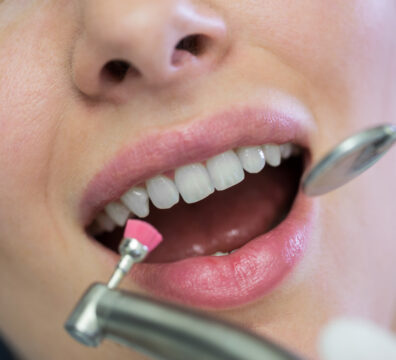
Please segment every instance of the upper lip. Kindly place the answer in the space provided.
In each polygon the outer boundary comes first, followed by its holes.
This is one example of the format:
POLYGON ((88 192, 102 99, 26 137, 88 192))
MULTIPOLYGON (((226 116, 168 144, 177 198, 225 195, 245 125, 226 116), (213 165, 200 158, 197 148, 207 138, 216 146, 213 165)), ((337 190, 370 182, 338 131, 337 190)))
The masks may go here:
POLYGON ((280 144, 290 142, 305 148, 310 148, 311 120, 307 112, 286 112, 281 109, 268 106, 259 107, 245 106, 243 107, 232 107, 224 111, 202 119, 195 119, 186 123, 164 130, 155 130, 120 149, 114 158, 105 165, 103 169, 96 173, 83 192, 80 205, 80 218, 85 227, 90 224, 96 213, 109 202, 119 198, 131 187, 157 174, 166 172, 185 164, 202 161, 227 150, 241 146, 274 143, 280 144))

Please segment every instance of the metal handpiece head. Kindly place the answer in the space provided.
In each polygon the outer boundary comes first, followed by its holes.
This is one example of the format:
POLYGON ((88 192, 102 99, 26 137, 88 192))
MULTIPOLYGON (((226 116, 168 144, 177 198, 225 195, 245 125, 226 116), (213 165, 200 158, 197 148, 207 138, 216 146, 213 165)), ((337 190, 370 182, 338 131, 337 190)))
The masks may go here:
POLYGON ((125 256, 128 255, 132 257, 135 262, 138 262, 143 260, 148 253, 148 248, 136 239, 132 238, 123 238, 119 246, 119 252, 121 256, 125 256))
POLYGON ((98 316, 97 307, 103 297, 108 293, 109 289, 102 284, 93 284, 86 292, 77 304, 67 320, 65 324, 65 328, 72 337, 84 345, 94 347, 99 345, 105 336, 106 334, 103 330, 103 325, 98 316))
POLYGON ((333 190, 347 183, 362 173, 370 167, 382 157, 396 142, 396 126, 392 125, 384 125, 365 130, 344 140, 325 156, 304 175, 302 182, 303 191, 310 196, 316 196, 324 194, 333 190))
POLYGON ((134 264, 141 261, 145 258, 149 251, 147 247, 139 242, 138 240, 130 238, 123 238, 122 242, 120 243, 119 250, 121 257, 108 283, 108 288, 116 288, 125 276, 131 269, 134 264))

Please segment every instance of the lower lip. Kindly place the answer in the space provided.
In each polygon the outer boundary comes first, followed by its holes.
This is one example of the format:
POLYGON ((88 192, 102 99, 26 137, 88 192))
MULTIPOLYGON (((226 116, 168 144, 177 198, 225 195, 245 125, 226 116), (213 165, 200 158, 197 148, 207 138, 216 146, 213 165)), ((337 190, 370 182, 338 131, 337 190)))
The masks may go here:
POLYGON ((202 256, 184 259, 173 263, 153 264, 144 263, 135 265, 131 273, 131 279, 150 293, 162 298, 202 308, 223 309, 241 306, 261 298, 274 289, 292 270, 305 253, 307 243, 311 233, 314 216, 314 210, 313 201, 306 196, 300 191, 287 218, 273 230, 250 241, 237 251, 227 256, 202 256))

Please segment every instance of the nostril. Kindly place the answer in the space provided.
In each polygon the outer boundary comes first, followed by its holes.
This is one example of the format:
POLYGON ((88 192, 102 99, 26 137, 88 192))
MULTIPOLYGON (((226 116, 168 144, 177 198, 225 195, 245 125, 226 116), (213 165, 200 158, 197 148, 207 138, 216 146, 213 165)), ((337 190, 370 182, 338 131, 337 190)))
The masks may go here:
POLYGON ((190 35, 185 37, 180 40, 176 46, 177 51, 178 50, 183 50, 188 52, 195 56, 198 56, 203 53, 206 43, 206 37, 202 35, 198 35, 196 34, 194 35, 190 35))
POLYGON ((108 62, 104 66, 102 70, 102 75, 104 78, 114 82, 122 82, 125 78, 128 73, 131 73, 135 75, 139 75, 139 71, 128 62, 123 60, 113 60, 108 62))
MULTIPOLYGON (((187 35, 179 41, 175 47, 175 51, 172 57, 172 65, 180 66, 183 61, 186 57, 187 53, 196 57, 202 55, 206 50, 210 39, 204 35, 199 34, 187 35)), ((129 62, 121 59, 115 59, 107 62, 103 67, 101 71, 101 77, 106 81, 114 83, 121 83, 126 77, 131 75, 135 77, 141 75, 138 69, 129 62)))

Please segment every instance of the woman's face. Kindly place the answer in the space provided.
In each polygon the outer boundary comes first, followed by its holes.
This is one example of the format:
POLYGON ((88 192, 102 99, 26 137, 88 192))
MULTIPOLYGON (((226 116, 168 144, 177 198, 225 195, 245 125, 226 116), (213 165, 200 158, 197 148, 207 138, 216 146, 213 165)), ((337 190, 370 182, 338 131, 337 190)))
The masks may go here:
MULTIPOLYGON (((394 192, 396 151, 391 151, 372 171, 334 193, 312 200, 298 195, 287 218, 274 228, 294 193, 298 160, 284 161, 279 169, 268 164, 277 157, 257 148, 238 154, 257 168, 264 152, 268 162, 261 174, 247 176, 241 185, 210 195, 206 200, 187 205, 182 200, 170 210, 155 210, 177 202, 174 184, 155 175, 165 173, 191 202, 212 192, 212 185, 239 183, 243 176, 234 151, 218 158, 213 156, 242 146, 292 142, 304 148, 303 153, 315 161, 340 140, 360 129, 396 120, 396 4, 393 0, 267 1, 94 0, 6 0, 0 2, 0 199, 0 280, 3 289, 0 304, 1 334, 27 359, 143 359, 141 355, 109 342, 92 351, 76 343, 63 331, 63 322, 84 290, 94 281, 107 281, 118 259, 114 252, 91 237, 92 223, 112 224, 103 214, 132 186, 144 184, 156 206, 151 204, 148 220, 162 230, 166 238, 148 263, 137 266, 123 283, 124 288, 191 305, 254 330, 308 356, 315 357, 315 340, 320 329, 333 315, 358 315, 391 327, 395 309, 394 215, 396 211, 394 192), (243 247, 231 255, 216 257, 209 254, 243 247), (184 165, 200 162, 207 167, 179 168, 184 165)), ((125 207, 114 205, 120 223, 125 222, 125 207)), ((140 211, 145 212, 144 190, 140 198, 140 211)))

